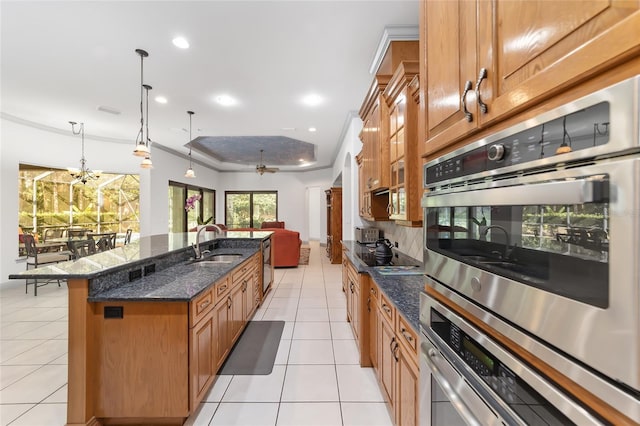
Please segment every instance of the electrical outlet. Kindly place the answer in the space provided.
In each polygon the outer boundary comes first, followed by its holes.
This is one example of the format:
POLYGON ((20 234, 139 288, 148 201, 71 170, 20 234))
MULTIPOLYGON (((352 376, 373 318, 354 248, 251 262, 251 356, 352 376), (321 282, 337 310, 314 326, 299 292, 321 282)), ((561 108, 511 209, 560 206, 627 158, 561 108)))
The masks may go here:
POLYGON ((399 245, 397 241, 394 242, 395 248, 399 248, 399 245))

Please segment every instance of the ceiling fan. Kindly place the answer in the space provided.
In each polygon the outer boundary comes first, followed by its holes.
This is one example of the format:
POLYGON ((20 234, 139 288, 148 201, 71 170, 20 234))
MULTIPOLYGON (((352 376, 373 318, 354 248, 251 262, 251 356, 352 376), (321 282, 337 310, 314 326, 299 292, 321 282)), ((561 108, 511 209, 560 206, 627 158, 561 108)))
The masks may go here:
POLYGON ((278 169, 280 168, 272 167, 267 167, 263 162, 263 151, 265 151, 261 149, 260 152, 260 162, 256 167, 256 172, 262 175, 266 172, 267 173, 274 173, 280 170, 278 169))

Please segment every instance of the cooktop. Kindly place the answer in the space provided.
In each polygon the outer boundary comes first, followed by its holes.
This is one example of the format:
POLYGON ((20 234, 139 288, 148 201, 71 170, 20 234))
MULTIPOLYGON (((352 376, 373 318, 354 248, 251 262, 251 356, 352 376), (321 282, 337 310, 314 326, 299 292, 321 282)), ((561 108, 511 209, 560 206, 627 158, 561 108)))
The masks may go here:
POLYGON ((383 263, 377 262, 375 255, 375 246, 364 245, 358 244, 353 253, 364 263, 368 266, 374 267, 377 266, 420 266, 416 260, 393 250, 393 255, 392 260, 388 263, 383 263))

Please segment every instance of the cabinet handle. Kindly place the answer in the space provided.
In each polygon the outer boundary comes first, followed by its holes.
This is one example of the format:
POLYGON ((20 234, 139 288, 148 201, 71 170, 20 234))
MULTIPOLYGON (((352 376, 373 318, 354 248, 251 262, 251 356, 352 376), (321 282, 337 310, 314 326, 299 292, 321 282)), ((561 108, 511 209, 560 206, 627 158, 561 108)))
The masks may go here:
POLYGON ((371 309, 370 305, 371 299, 369 296, 367 299, 367 308, 368 312, 371 312, 371 309))
POLYGON ((243 283, 242 288, 242 292, 245 292, 247 288, 247 280, 244 280, 243 283))
POLYGON ((487 72, 486 68, 481 68, 479 72, 478 79, 477 81, 475 90, 476 94, 477 102, 482 113, 485 114, 488 112, 488 108, 487 104, 482 101, 480 94, 480 90, 482 81, 486 78, 487 78, 487 72))
POLYGON ((399 346, 397 342, 396 342, 394 347, 392 351, 392 353, 396 362, 400 361, 399 360, 399 356, 398 358, 397 352, 399 348, 399 346))
POLYGON ((413 342, 413 338, 407 331, 403 326, 401 329, 401 332, 403 336, 404 336, 406 340, 410 342, 410 343, 413 342))
POLYGON ((227 289, 227 284, 226 284, 219 286, 219 292, 223 291, 227 289))
POLYGON ((467 110, 466 100, 466 96, 467 94, 472 88, 473 83, 469 80, 467 80, 465 84, 463 92, 461 96, 461 106, 466 119, 466 121, 471 122, 473 121, 473 116, 471 112, 467 110))
POLYGON ((374 295, 375 296, 377 294, 374 288, 371 288, 370 291, 370 293, 374 295))
POLYGON ((392 337, 391 341, 390 342, 389 348, 393 355, 394 349, 394 347, 393 346, 396 340, 395 337, 396 336, 392 337))
POLYGON ((350 282, 350 287, 351 293, 354 293, 354 286, 353 282, 350 282))
POLYGON ((211 304, 211 301, 209 300, 202 302, 199 306, 201 310, 206 308, 207 307, 211 304))
POLYGON ((227 305, 229 310, 230 309, 232 305, 232 301, 230 296, 228 296, 227 301, 227 305))
POLYGON ((384 309, 387 314, 391 314, 391 310, 387 305, 383 303, 382 305, 383 311, 384 309))

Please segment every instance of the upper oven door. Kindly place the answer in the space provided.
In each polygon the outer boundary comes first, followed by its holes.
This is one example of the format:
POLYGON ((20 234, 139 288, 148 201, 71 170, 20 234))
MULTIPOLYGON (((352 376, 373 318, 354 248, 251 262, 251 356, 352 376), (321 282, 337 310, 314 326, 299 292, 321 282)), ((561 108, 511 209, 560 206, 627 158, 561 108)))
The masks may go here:
POLYGON ((639 288, 640 190, 634 183, 640 182, 640 158, 623 157, 585 166, 476 185, 473 191, 456 189, 429 193, 423 201, 425 208, 425 273, 438 281, 477 302, 613 379, 640 390, 640 363, 639 288))

